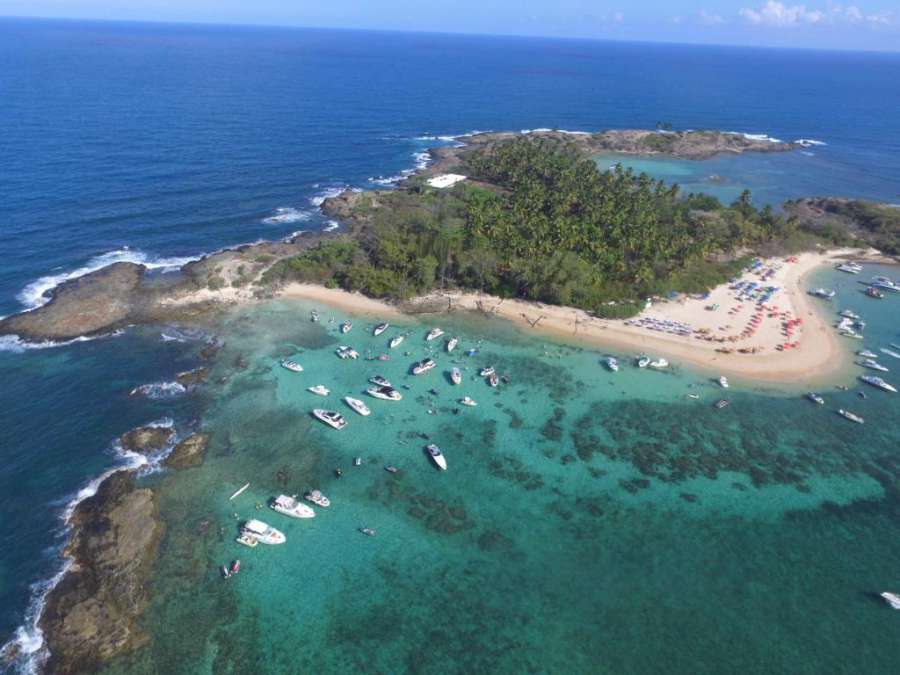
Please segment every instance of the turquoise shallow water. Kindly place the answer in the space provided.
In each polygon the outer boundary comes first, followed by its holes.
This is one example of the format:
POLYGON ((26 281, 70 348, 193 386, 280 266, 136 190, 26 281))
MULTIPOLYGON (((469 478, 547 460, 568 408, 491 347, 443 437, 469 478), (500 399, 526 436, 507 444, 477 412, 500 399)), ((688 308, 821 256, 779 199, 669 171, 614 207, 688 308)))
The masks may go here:
MULTIPOLYGON (((658 374, 626 366, 614 376, 599 365, 604 353, 538 340, 499 322, 471 316, 441 317, 442 328, 463 338, 455 359, 437 351, 438 368, 418 378, 406 372, 429 348, 423 337, 430 324, 406 322, 378 338, 370 337, 371 322, 359 316, 349 337, 337 336, 336 324, 311 324, 305 302, 278 302, 237 313, 221 328, 226 344, 204 398, 207 407, 202 423, 214 436, 204 467, 148 479, 160 487, 169 528, 153 583, 154 601, 144 623, 154 638, 149 648, 111 664, 109 672, 553 672, 658 672, 662 662, 670 672, 894 672, 891 646, 900 638, 900 622, 872 593, 900 584, 895 564, 900 548, 893 529, 899 512, 896 399, 871 389, 865 401, 852 391, 827 390, 824 410, 798 398, 738 389, 724 412, 711 407, 721 393, 705 378, 684 370, 658 374), (333 500, 313 521, 294 521, 257 506, 277 493, 300 493, 316 486, 333 500), (350 411, 338 397, 364 391, 366 378, 378 372, 406 390, 399 404, 365 398, 374 412, 366 419, 350 411), (246 549, 233 542, 239 520, 256 516, 286 532, 283 546, 246 549), (344 413, 350 425, 338 433, 310 418, 309 411, 325 402, 304 389, 320 382, 332 388, 329 406, 344 413), (396 329, 411 333, 389 362, 339 361, 333 347, 344 341, 362 352, 383 353, 396 329), (443 446, 450 470, 438 473, 424 456, 422 433, 443 446), (473 373, 490 362, 512 380, 493 391, 473 373), (849 424, 831 410, 848 405, 868 419, 864 428, 849 424), (217 567, 236 557, 243 561, 240 575, 224 582, 217 567), (463 386, 453 387, 443 376, 454 360, 465 370, 463 386), (456 391, 469 393, 480 405, 454 414, 456 391), (287 355, 303 363, 303 374, 290 373, 277 365, 287 355), (227 496, 248 480, 252 487, 230 504, 227 496), (362 525, 378 529, 374 539, 356 532, 362 525), (473 345, 481 351, 471 359, 458 352, 473 345), (401 469, 393 476, 382 469, 390 462, 401 469)), ((856 292, 854 279, 825 270, 815 280, 840 284, 837 304, 864 311, 874 347, 897 331, 892 298, 877 306, 856 292)))

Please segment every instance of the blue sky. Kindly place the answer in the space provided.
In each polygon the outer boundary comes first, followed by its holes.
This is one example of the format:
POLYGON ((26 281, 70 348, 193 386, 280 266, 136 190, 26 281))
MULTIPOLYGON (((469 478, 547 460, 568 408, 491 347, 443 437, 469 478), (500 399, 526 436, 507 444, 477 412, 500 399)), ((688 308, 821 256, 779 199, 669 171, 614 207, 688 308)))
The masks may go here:
POLYGON ((0 15, 123 20, 137 20, 383 29, 543 36, 838 49, 900 50, 900 4, 895 0, 853 0, 849 2, 773 0, 608 0, 446 0, 440 3, 433 0, 0 0, 0 15))

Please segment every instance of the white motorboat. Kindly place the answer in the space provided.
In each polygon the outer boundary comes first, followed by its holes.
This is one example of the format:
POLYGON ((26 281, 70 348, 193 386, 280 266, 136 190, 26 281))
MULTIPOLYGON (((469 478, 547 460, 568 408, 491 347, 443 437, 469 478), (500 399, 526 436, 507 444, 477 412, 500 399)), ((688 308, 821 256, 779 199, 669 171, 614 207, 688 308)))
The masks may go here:
POLYGON ((434 444, 429 444, 425 449, 428 454, 437 467, 443 470, 447 470, 447 462, 440 448, 434 444))
POLYGON ((824 299, 829 300, 833 299, 835 295, 835 291, 822 288, 818 288, 810 291, 809 292, 810 295, 824 299))
POLYGON ((378 325, 374 327, 373 332, 373 336, 378 336, 386 331, 390 324, 385 322, 378 325))
POLYGON ((882 276, 876 276, 872 278, 870 285, 877 288, 887 290, 894 292, 900 292, 900 284, 898 284, 888 277, 882 276))
POLYGON ((896 594, 891 592, 883 592, 879 594, 892 608, 896 610, 900 610, 900 594, 896 594))
POLYGON ((362 464, 362 458, 357 456, 354 460, 353 465, 355 467, 360 467, 362 464))
POLYGON ((349 333, 352 328, 352 321, 348 320, 340 325, 340 331, 343 335, 349 333))
POLYGON ((361 527, 358 531, 368 536, 376 536, 377 533, 375 529, 367 527, 361 527))
POLYGON ((355 350, 345 345, 340 345, 336 350, 336 354, 342 359, 359 359, 359 354, 355 350))
POLYGON ((861 417, 847 410, 843 409, 838 409, 838 414, 847 419, 858 424, 864 424, 864 419, 861 417))
POLYGON ((859 274, 863 270, 862 266, 857 263, 853 262, 848 262, 840 264, 835 268, 839 271, 851 274, 859 274))
POLYGON ((279 495, 271 500, 269 505, 271 509, 286 516, 294 518, 303 519, 311 518, 315 517, 315 511, 310 507, 287 495, 279 495))
POLYGON ((406 336, 401 334, 396 336, 390 340, 389 344, 389 348, 393 349, 400 345, 403 341, 406 336))
POLYGON ((846 309, 839 312, 839 316, 853 320, 859 320, 861 317, 851 310, 846 309))
POLYGON ((492 387, 497 387, 499 383, 499 377, 495 372, 490 374, 487 378, 488 384, 492 387))
POLYGON ((326 507, 330 506, 330 500, 318 490, 311 490, 304 495, 304 499, 321 507, 326 507))
POLYGON ((493 366, 489 366, 481 369, 479 373, 480 377, 488 377, 496 372, 493 366))
POLYGON ((375 398, 391 401, 400 401, 402 397, 401 393, 397 390, 391 387, 385 386, 373 386, 366 390, 367 394, 375 398))
POLYGON ((330 394, 330 390, 323 385, 316 385, 308 388, 307 391, 315 394, 321 396, 327 396, 330 394))
POLYGON ((453 367, 450 372, 450 378, 453 384, 458 385, 462 382, 462 375, 460 369, 457 367, 453 367))
POLYGON ((856 352, 858 356, 869 359, 875 359, 879 356, 873 352, 869 350, 861 350, 856 352))
POLYGON ((366 406, 364 402, 358 399, 348 396, 343 399, 349 407, 359 414, 363 416, 367 416, 371 414, 371 410, 366 406))
POLYGON ((310 320, 315 323, 319 323, 320 317, 318 311, 314 309, 310 313, 310 320))
POLYGON ((377 385, 381 387, 392 387, 391 382, 382 376, 376 375, 369 378, 369 382, 373 384, 377 385))
POLYGON ((860 340, 864 339, 864 336, 852 330, 845 330, 838 333, 842 336, 852 339, 860 340))
POLYGON ((315 409, 312 414, 319 420, 335 429, 340 430, 347 426, 347 422, 340 413, 322 409, 315 409))
POLYGON ((643 355, 638 357, 636 361, 637 368, 646 368, 650 364, 651 360, 649 356, 643 355))
POLYGON ((649 363, 649 367, 656 369, 664 369, 668 367, 670 362, 663 358, 659 358, 654 360, 649 363))
POLYGON ((897 393, 898 389, 878 376, 867 375, 863 375, 859 377, 860 381, 888 392, 897 393))
POLYGON ((432 359, 426 358, 413 366, 412 371, 412 375, 420 375, 436 367, 436 362, 432 359))
POLYGON ((723 388, 729 388, 729 383, 726 377, 721 375, 718 379, 718 381, 719 385, 723 388))
POLYGON ((811 401, 819 405, 824 405, 825 401, 821 396, 812 392, 806 393, 806 398, 811 401))
POLYGON ((604 363, 608 369, 612 372, 618 372, 619 368, 618 362, 615 357, 607 357, 604 361, 604 363))
POLYGON ((890 356, 894 358, 900 359, 900 354, 896 351, 886 348, 880 348, 881 352, 890 356))
POLYGON ((466 396, 459 400, 460 405, 461 404, 469 407, 473 407, 477 406, 477 402, 473 399, 468 396, 466 396))
POLYGON ((872 359, 864 359, 856 362, 857 364, 865 368, 882 372, 889 372, 889 368, 882 365, 876 361, 872 359))
POLYGON ((439 328, 434 328, 426 334, 426 341, 432 341, 440 337, 444 334, 443 330, 439 328))
POLYGON ((254 538, 260 543, 270 545, 275 545, 284 543, 286 539, 285 535, 281 532, 262 521, 255 519, 250 519, 243 524, 241 534, 254 538))
POLYGON ((453 351, 459 342, 459 338, 454 336, 447 341, 446 350, 448 353, 453 351))
POLYGON ((282 360, 280 364, 283 368, 293 372, 298 373, 303 371, 303 367, 299 364, 294 361, 290 360, 282 360))

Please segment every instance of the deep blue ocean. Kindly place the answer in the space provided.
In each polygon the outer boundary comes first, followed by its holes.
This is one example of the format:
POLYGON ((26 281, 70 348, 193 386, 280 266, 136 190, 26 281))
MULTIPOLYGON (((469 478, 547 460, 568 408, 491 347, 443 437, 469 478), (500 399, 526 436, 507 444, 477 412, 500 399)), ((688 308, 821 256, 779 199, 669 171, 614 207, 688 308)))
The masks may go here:
MULTIPOLYGON (((4 20, 0 22, 0 316, 39 304, 42 293, 60 281, 114 260, 136 260, 164 269, 221 247, 328 226, 316 206, 331 189, 376 187, 411 169, 437 138, 481 130, 648 128, 663 120, 678 128, 712 128, 823 142, 792 155, 769 155, 713 165, 733 188, 750 187, 761 202, 821 193, 900 201, 900 55, 322 30, 4 20)), ((153 380, 156 363, 194 364, 183 346, 144 339, 138 334, 41 350, 24 350, 7 340, 0 350, 0 509, 15 524, 0 533, 0 644, 11 637, 27 611, 34 584, 56 571, 62 509, 82 486, 117 461, 110 445, 116 436, 149 417, 127 394, 134 385, 153 380)), ((165 401, 152 404, 154 418, 191 416, 188 403, 165 401)), ((665 176, 679 181, 680 168, 666 165, 665 176)), ((691 179, 703 183, 701 168, 691 179)))

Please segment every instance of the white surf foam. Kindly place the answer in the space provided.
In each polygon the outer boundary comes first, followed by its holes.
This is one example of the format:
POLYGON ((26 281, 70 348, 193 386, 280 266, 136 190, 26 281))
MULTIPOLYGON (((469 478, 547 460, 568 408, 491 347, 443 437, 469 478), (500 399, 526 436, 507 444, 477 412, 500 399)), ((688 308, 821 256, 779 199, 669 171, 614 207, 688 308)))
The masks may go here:
POLYGON ((763 133, 758 134, 734 131, 724 132, 733 135, 741 136, 749 140, 764 141, 772 143, 782 143, 782 140, 763 133))
POLYGON ((149 269, 164 271, 173 271, 192 261, 197 260, 202 256, 184 257, 160 257, 147 254, 141 251, 124 248, 104 253, 92 258, 83 266, 71 271, 43 276, 27 285, 16 297, 27 309, 34 309, 43 305, 49 301, 49 292, 56 287, 65 282, 85 275, 117 262, 130 262, 144 265, 149 269))
POLYGON ((808 139, 801 138, 793 142, 803 147, 824 146, 828 144, 824 142, 814 139, 808 139))
POLYGON ((323 228, 323 231, 328 232, 334 231, 339 228, 339 223, 334 220, 329 220, 323 228))
POLYGON ((312 216, 311 212, 291 207, 277 207, 273 215, 263 219, 263 224, 282 224, 308 221, 312 216))
POLYGON ((29 342, 21 340, 18 335, 4 335, 0 336, 0 351, 6 351, 16 353, 20 353, 30 350, 44 349, 68 346, 76 343, 85 342, 111 337, 117 337, 124 334, 124 330, 119 329, 111 333, 93 336, 80 336, 70 340, 57 342, 53 341, 29 342))
POLYGON ((169 382, 161 382, 144 384, 134 388, 130 393, 131 396, 142 396, 150 399, 157 400, 177 397, 187 392, 186 386, 174 381, 169 382))
POLYGON ((326 199, 336 197, 349 188, 346 186, 341 186, 339 187, 332 187, 326 188, 318 194, 310 198, 310 203, 316 207, 320 207, 326 199))

